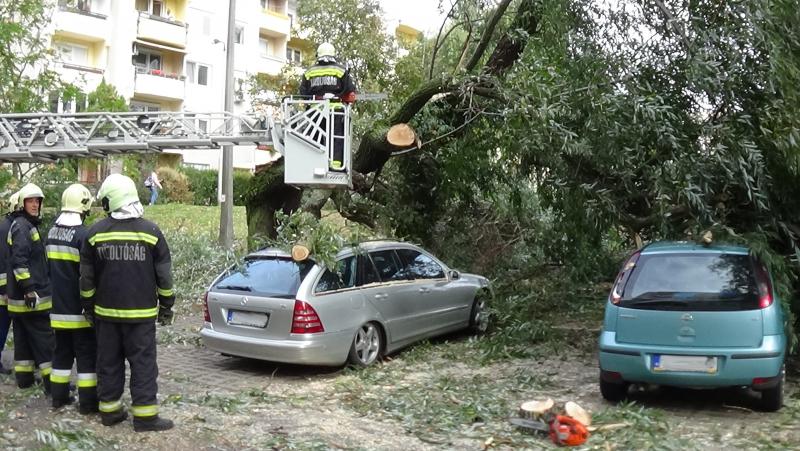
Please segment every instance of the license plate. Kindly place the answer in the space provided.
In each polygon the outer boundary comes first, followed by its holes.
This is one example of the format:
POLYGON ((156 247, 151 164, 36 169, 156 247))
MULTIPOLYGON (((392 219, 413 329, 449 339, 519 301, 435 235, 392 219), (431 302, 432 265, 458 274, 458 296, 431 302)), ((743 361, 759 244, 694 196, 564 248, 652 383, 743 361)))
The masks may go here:
POLYGON ((249 312, 233 310, 228 310, 228 325, 239 325, 262 328, 266 327, 269 317, 266 313, 249 312))
POLYGON ((717 357, 703 356, 660 355, 655 353, 652 357, 652 370, 658 372, 695 372, 708 373, 712 374, 717 372, 717 357))

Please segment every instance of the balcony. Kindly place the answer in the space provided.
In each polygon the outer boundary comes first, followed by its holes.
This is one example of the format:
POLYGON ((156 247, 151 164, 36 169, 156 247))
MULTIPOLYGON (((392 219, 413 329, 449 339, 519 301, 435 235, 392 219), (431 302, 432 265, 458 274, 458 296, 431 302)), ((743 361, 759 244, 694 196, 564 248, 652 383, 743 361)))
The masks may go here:
POLYGON ((55 67, 60 76, 62 81, 68 83, 83 87, 92 90, 102 81, 104 73, 103 69, 66 62, 61 62, 55 67))
POLYGON ((110 26, 106 15, 84 10, 69 6, 60 6, 54 16, 55 30, 61 35, 77 38, 90 41, 104 41, 110 34, 110 26))
POLYGON ((259 22, 259 28, 273 35, 289 36, 291 28, 291 21, 288 15, 266 9, 261 11, 262 13, 259 22))
POLYGON ((138 27, 137 38, 160 43, 185 49, 187 41, 187 28, 185 24, 181 22, 158 16, 149 14, 145 12, 140 12, 138 23, 138 27))
POLYGON ((144 96, 160 99, 171 100, 182 100, 185 96, 185 77, 182 75, 169 73, 159 70, 151 70, 140 67, 135 67, 135 79, 134 94, 144 96))
POLYGON ((286 63, 285 58, 281 58, 277 57, 260 55, 258 59, 255 63, 255 72, 259 73, 263 73, 271 75, 276 75, 280 73, 286 63))

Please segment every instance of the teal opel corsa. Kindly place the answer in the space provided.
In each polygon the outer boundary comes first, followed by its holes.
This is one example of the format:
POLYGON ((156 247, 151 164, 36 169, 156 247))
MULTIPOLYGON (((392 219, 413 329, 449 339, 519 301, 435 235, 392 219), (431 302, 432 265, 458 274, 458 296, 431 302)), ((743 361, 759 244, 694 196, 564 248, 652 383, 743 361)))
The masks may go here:
POLYGON ((782 309, 766 267, 743 246, 703 245, 690 242, 660 242, 648 245, 633 254, 625 263, 616 279, 606 304, 604 322, 599 341, 600 385, 602 396, 609 401, 618 401, 626 397, 629 386, 634 383, 694 388, 747 387, 761 393, 761 407, 767 411, 776 411, 782 407, 785 374, 784 361, 787 346, 782 309))

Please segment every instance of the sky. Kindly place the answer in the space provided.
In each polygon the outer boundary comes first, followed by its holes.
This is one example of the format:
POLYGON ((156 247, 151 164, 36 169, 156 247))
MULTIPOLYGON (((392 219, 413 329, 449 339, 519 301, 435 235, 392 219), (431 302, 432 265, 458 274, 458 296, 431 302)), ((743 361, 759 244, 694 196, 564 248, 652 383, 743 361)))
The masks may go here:
MULTIPOLYGON (((438 11, 439 0, 380 0, 382 8, 384 9, 387 25, 392 28, 399 22, 406 24, 429 34, 437 32, 446 13, 442 13, 438 11)), ((443 0, 443 3, 449 8, 450 0, 443 0)))

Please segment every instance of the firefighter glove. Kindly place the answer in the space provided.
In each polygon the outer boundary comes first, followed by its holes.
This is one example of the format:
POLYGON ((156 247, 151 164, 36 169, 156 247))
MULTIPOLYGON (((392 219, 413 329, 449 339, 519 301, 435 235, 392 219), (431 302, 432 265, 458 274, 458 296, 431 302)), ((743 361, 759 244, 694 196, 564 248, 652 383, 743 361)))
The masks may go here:
POLYGON ((34 292, 30 292, 25 294, 24 298, 26 307, 30 309, 34 309, 36 305, 39 297, 35 291, 34 292))
POLYGON ((157 321, 160 325, 164 326, 168 326, 173 324, 174 320, 174 314, 170 307, 160 307, 158 312, 157 321))

